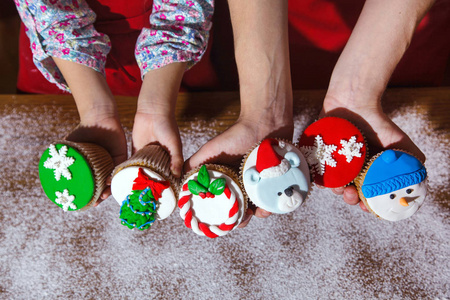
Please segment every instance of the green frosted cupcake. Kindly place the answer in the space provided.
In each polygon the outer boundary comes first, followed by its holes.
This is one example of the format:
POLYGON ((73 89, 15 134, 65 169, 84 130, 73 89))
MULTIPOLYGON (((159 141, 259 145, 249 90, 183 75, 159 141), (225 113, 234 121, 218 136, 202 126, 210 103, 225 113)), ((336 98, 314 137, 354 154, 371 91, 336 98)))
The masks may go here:
POLYGON ((77 143, 66 141, 62 141, 51 145, 43 152, 39 164, 39 175, 41 184, 44 191, 48 198, 65 211, 73 211, 87 208, 99 198, 106 185, 106 179, 113 169, 114 165, 111 157, 105 149, 97 145, 89 143, 77 143))

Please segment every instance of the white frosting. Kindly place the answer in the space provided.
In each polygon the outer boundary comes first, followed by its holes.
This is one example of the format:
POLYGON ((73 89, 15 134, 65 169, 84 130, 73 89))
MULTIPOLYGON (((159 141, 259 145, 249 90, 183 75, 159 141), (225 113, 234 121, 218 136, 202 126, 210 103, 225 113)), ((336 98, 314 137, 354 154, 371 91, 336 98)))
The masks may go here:
POLYGON ((75 196, 69 194, 69 193, 68 189, 64 189, 63 193, 62 193, 58 191, 55 192, 57 198, 55 200, 56 203, 62 205, 63 210, 67 212, 70 207, 73 210, 77 210, 77 206, 72 202, 75 200, 75 196))
POLYGON ((332 157, 332 153, 336 151, 337 146, 332 144, 329 145, 324 143, 322 138, 320 135, 316 135, 314 143, 314 146, 305 146, 301 147, 307 159, 308 163, 319 175, 323 175, 325 171, 325 165, 332 167, 336 167, 337 163, 332 157))
MULTIPOLYGON (((190 200, 195 219, 208 225, 219 225, 225 222, 229 219, 229 212, 233 206, 234 202, 227 198, 224 192, 220 195, 216 196, 213 198, 206 198, 202 199, 200 196, 192 194, 190 200)), ((239 205, 239 210, 237 220, 237 225, 241 222, 244 215, 244 211, 245 207, 243 194, 238 184, 228 176, 220 172, 216 171, 208 170, 211 180, 211 182, 219 178, 224 178, 231 192, 234 193, 239 205)), ((197 180, 197 173, 188 177, 183 184, 182 187, 190 180, 197 180)), ((200 231, 195 233, 203 235, 200 231)))
POLYGON ((387 194, 377 196, 370 198, 366 198, 368 204, 371 210, 383 219, 391 221, 399 221, 410 217, 418 210, 423 203, 427 192, 427 188, 426 179, 422 182, 387 194), (409 190, 413 190, 408 195, 407 191, 409 190), (395 195, 395 198, 391 199, 391 195, 395 195), (402 197, 405 199, 401 201, 402 197))
POLYGON ((260 177, 263 178, 268 178, 277 177, 284 174, 285 173, 290 169, 290 164, 288 160, 286 159, 282 159, 279 165, 269 168, 265 169, 260 172, 260 177))
MULTIPOLYGON (((275 213, 286 213, 291 212, 299 207, 303 203, 310 188, 310 177, 309 168, 305 158, 300 150, 291 144, 282 142, 277 146, 272 146, 276 153, 283 157, 289 152, 293 152, 297 154, 300 160, 298 167, 305 177, 304 180, 307 186, 305 195, 301 195, 298 191, 293 190, 293 194, 290 198, 283 194, 278 198, 274 198, 272 204, 264 203, 262 202, 257 193, 258 186, 247 181, 244 176, 243 182, 245 190, 250 200, 257 206, 267 211, 275 213)), ((242 174, 244 175, 246 171, 256 166, 258 146, 249 154, 243 167, 242 174)))
MULTIPOLYGON (((131 192, 134 181, 138 176, 138 172, 141 167, 147 175, 152 179, 159 181, 164 181, 165 179, 158 174, 147 168, 138 166, 132 166, 121 170, 112 178, 111 189, 112 195, 117 202, 122 206, 122 203, 131 192)), ((162 192, 161 197, 158 201, 160 204, 157 212, 159 221, 160 220, 167 218, 174 210, 176 206, 176 199, 175 194, 171 186, 162 192)))
POLYGON ((303 197, 298 191, 294 190, 293 191, 293 195, 289 197, 284 194, 279 198, 278 209, 283 212, 290 212, 298 208, 303 202, 303 197))
POLYGON ((353 159, 355 157, 359 158, 362 156, 361 152, 361 148, 363 148, 364 144, 360 142, 356 142, 357 137, 356 136, 352 136, 348 141, 344 140, 344 139, 340 141, 342 148, 338 151, 338 155, 339 154, 346 156, 346 160, 349 164, 353 159))
POLYGON ((54 173, 56 181, 59 181, 62 175, 68 180, 72 180, 72 175, 68 168, 68 167, 72 165, 75 161, 73 157, 67 157, 68 149, 66 145, 62 146, 59 151, 56 149, 55 145, 51 144, 49 148, 49 152, 50 156, 44 163, 44 167, 48 169, 54 169, 54 173))

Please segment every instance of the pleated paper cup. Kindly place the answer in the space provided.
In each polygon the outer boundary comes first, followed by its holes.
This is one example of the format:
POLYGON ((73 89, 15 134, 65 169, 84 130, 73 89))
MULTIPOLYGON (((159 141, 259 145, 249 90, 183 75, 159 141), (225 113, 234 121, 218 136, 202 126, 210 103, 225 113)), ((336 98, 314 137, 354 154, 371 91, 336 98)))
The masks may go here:
POLYGON ((162 147, 158 145, 147 145, 135 153, 126 161, 116 167, 113 172, 113 176, 123 169, 132 166, 140 166, 151 169, 153 171, 159 174, 166 180, 170 181, 175 188, 178 184, 178 181, 172 174, 170 170, 170 156, 168 152, 162 147))

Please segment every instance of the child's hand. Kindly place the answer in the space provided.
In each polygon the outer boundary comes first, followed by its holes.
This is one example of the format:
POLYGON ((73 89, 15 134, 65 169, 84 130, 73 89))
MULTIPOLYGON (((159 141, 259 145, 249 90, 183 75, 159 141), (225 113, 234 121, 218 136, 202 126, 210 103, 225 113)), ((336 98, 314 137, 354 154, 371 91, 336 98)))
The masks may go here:
POLYGON ((177 177, 180 177, 183 164, 182 146, 178 127, 174 117, 168 117, 141 112, 137 112, 135 117, 132 136, 133 144, 133 153, 151 143, 158 143, 169 152, 171 159, 171 164, 170 168, 173 175, 177 177))
MULTIPOLYGON (((66 139, 70 141, 92 143, 99 145, 106 149, 113 159, 114 165, 118 165, 127 159, 127 143, 123 129, 118 119, 114 117, 110 117, 98 120, 91 122, 83 122, 67 135, 66 139)), ((98 200, 94 205, 94 207, 99 205, 100 203, 111 195, 109 184, 103 192, 98 200)))
MULTIPOLYGON (((97 144, 106 149, 112 157, 115 165, 119 164, 127 159, 127 144, 123 129, 120 123, 114 98, 107 84, 106 79, 101 73, 89 67, 73 62, 54 57, 53 59, 64 76, 64 78, 70 88, 75 101, 80 118, 80 125, 73 130, 65 139, 76 142, 87 142, 97 144)), ((103 192, 98 200, 93 206, 96 206, 111 195, 109 184, 107 181, 108 186, 103 192)))
MULTIPOLYGON (((425 156, 421 151, 403 131, 386 116, 379 105, 370 106, 368 103, 378 103, 381 101, 368 101, 363 105, 351 105, 351 101, 343 100, 345 97, 327 95, 325 99, 321 116, 335 116, 344 118, 350 121, 354 124, 362 131, 365 136, 369 146, 370 157, 388 148, 393 149, 402 149, 414 155, 423 162, 425 161, 425 156)), ((364 211, 368 211, 362 201, 360 201, 357 191, 354 185, 350 185, 346 187, 331 189, 335 194, 343 196, 345 202, 351 205, 359 204, 364 211)))
POLYGON ((158 143, 169 152, 171 159, 171 171, 174 176, 180 177, 184 160, 182 154, 182 146, 178 127, 175 116, 175 110, 178 92, 180 88, 181 80, 187 65, 187 62, 177 62, 165 66, 159 69, 149 71, 145 74, 138 100, 138 105, 133 128, 133 153, 150 143, 158 143))

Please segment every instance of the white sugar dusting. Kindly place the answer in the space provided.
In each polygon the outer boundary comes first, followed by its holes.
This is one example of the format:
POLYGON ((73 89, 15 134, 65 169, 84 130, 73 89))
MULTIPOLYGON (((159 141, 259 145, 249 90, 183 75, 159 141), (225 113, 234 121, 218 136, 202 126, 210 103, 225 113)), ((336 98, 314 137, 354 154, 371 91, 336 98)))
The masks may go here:
POLYGON ((215 125, 215 122, 208 122, 201 120, 196 120, 191 123, 191 128, 187 130, 180 132, 183 148, 183 155, 185 159, 190 157, 203 145, 218 134, 212 127, 215 125))
MULTIPOLYGON (((121 225, 118 217, 119 205, 112 199, 108 199, 98 207, 84 212, 64 212, 46 198, 39 184, 37 163, 42 152, 52 142, 67 133, 75 124, 76 116, 50 106, 29 108, 0 107, 0 222, 0 299, 58 298, 67 299, 99 298, 104 299, 272 299, 450 299, 450 233, 448 205, 443 205, 448 199, 450 143, 442 133, 432 131, 433 125, 428 122, 426 116, 416 113, 414 108, 403 109, 392 114, 393 119, 419 145, 427 157, 426 165, 429 177, 430 193, 423 207, 410 219, 394 223, 379 220, 355 207, 344 204, 341 198, 326 190, 314 189, 305 203, 293 213, 272 216, 267 219, 253 219, 245 229, 238 229, 223 237, 212 240, 199 237, 183 225, 178 209, 168 218, 157 223, 148 231, 131 230, 121 225), (50 120, 46 127, 40 120, 50 120)), ((194 121, 190 129, 181 133, 185 158, 189 157, 216 134, 210 122, 194 121)), ((295 116, 296 138, 314 118, 306 108, 295 116)))

